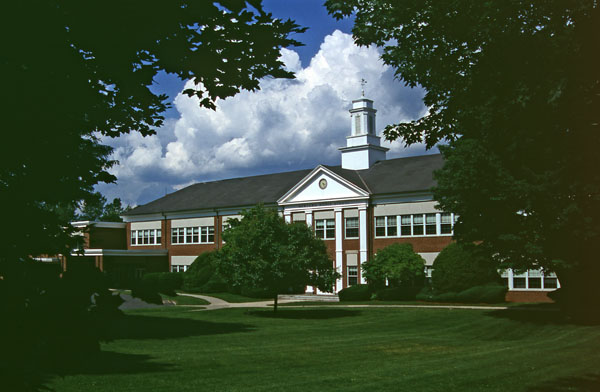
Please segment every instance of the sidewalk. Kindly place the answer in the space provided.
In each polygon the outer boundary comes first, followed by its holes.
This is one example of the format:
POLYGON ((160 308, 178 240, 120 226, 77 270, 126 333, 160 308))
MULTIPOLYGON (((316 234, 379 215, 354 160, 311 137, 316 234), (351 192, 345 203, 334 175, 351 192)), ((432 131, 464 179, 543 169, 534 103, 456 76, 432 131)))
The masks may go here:
MULTIPOLYGON (((323 305, 311 304, 306 306, 302 305, 294 306, 294 308, 312 307, 345 308, 424 308, 447 309, 459 309, 482 310, 504 310, 509 308, 505 306, 449 305, 382 305, 376 304, 372 305, 364 304, 356 305, 349 304, 323 305)), ((231 303, 218 298, 203 295, 193 294, 181 293, 178 295, 200 298, 209 302, 209 305, 202 305, 204 309, 197 309, 193 311, 200 311, 231 308, 263 308, 273 306, 273 300, 239 303, 231 303)), ((278 304, 297 302, 296 300, 285 300, 283 299, 278 301, 278 304)))

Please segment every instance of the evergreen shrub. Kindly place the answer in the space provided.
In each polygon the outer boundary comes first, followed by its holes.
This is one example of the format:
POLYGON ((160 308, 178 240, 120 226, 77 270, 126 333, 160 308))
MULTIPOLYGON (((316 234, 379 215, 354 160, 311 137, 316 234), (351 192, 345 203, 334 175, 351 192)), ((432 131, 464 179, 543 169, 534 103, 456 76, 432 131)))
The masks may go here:
POLYGON ((495 283, 499 284, 501 281, 500 277, 494 265, 491 261, 478 246, 469 244, 465 245, 454 243, 443 249, 434 261, 432 275, 432 285, 434 290, 438 293, 453 292, 457 293, 472 287, 495 283))
POLYGON ((338 294, 339 299, 341 302, 348 301, 368 301, 371 297, 371 293, 368 285, 364 284, 360 284, 358 285, 354 285, 341 290, 338 294))
POLYGON ((377 290, 376 297, 377 300, 386 301, 411 301, 416 299, 416 295, 420 292, 420 288, 416 287, 389 287, 378 291, 377 290))

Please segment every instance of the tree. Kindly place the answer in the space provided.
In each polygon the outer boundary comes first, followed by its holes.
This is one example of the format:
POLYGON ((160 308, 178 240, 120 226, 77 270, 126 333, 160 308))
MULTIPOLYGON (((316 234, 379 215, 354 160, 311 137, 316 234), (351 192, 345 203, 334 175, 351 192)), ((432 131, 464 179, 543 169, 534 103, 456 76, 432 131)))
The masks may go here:
POLYGON ((311 229, 303 223, 287 224, 277 211, 260 206, 242 212, 243 218, 228 221, 231 227, 222 234, 225 244, 218 259, 217 270, 228 282, 231 286, 270 291, 274 298, 274 311, 277 311, 277 295, 297 288, 302 288, 308 285, 317 287, 323 291, 330 292, 339 274, 335 271, 332 261, 327 254, 325 245, 322 240, 317 239, 311 229))
MULTIPOLYGON (((279 20, 263 11, 260 0, 174 1, 147 2, 139 1, 121 1, 85 2, 69 0, 24 1, 3 3, 0 32, 4 38, 0 66, 0 70, 4 76, 3 91, 7 99, 3 100, 3 139, 0 145, 0 202, 4 209, 0 248, 0 281, 4 287, 27 287, 26 291, 3 290, 0 311, 7 322, 2 326, 21 333, 21 341, 34 340, 32 328, 19 328, 35 319, 35 326, 44 325, 57 315, 29 307, 47 294, 43 282, 36 286, 18 271, 23 260, 42 254, 68 254, 75 243, 69 221, 79 201, 89 199, 96 183, 116 181, 108 170, 115 162, 110 158, 111 148, 101 144, 101 138, 118 136, 133 131, 145 136, 153 134, 163 123, 162 113, 169 105, 166 96, 152 91, 154 76, 161 71, 194 81, 196 87, 183 92, 199 99, 200 106, 214 109, 216 100, 232 96, 242 90, 257 90, 263 77, 292 77, 279 59, 281 47, 299 45, 290 35, 304 30, 290 20, 279 20)), ((2 333, 0 346, 4 347, 1 372, 7 362, 10 369, 27 369, 37 358, 24 358, 7 343, 16 336, 2 333)), ((61 297, 66 308, 76 311, 92 306, 88 292, 61 297), (69 305, 81 300, 86 304, 77 309, 69 305)), ((42 356, 44 346, 31 351, 42 356)))
POLYGON ((300 45, 288 36, 304 30, 290 20, 279 20, 262 10, 261 0, 223 0, 211 2, 186 0, 151 2, 134 1, 82 2, 70 0, 25 1, 8 2, 3 8, 4 21, 0 27, 4 41, 0 69, 7 78, 3 87, 8 100, 4 100, 4 138, 0 146, 0 200, 7 209, 4 218, 11 225, 3 225, 0 252, 1 259, 21 259, 31 255, 65 253, 69 243, 68 222, 55 213, 56 204, 72 208, 76 202, 90 196, 96 183, 116 180, 107 171, 115 162, 110 159, 111 148, 101 144, 100 137, 114 137, 133 131, 150 136, 163 122, 162 112, 169 106, 165 95, 155 94, 151 88, 155 75, 161 71, 194 81, 197 87, 185 90, 186 94, 199 98, 200 106, 214 109, 216 100, 232 96, 241 90, 257 90, 260 79, 268 76, 288 78, 294 76, 285 70, 279 56, 280 47, 300 45))
POLYGON ((114 198, 112 202, 108 203, 105 197, 100 192, 94 192, 85 200, 80 203, 80 212, 75 219, 82 220, 114 222, 122 222, 121 215, 130 209, 130 206, 123 207, 120 198, 114 198))
POLYGON ((505 1, 475 2, 464 0, 450 2, 362 0, 340 1, 329 0, 325 3, 334 17, 341 18, 355 12, 354 38, 361 45, 375 44, 383 47, 383 61, 395 68, 397 77, 410 86, 421 86, 427 91, 423 101, 429 108, 428 114, 415 121, 387 126, 384 133, 388 140, 401 139, 408 144, 424 141, 429 149, 440 141, 448 144, 439 148, 445 159, 444 168, 436 174, 437 184, 433 195, 443 210, 456 212, 461 216, 455 228, 455 238, 462 243, 479 242, 488 249, 498 267, 512 267, 520 270, 539 267, 557 272, 562 286, 579 303, 600 300, 595 280, 600 272, 600 264, 595 261, 600 251, 600 156, 600 56, 600 12, 598 3, 592 0, 535 2, 527 1, 505 1))
POLYGON ((411 244, 407 243, 402 244, 396 243, 379 250, 373 259, 363 264, 362 269, 365 277, 370 286, 377 288, 381 288, 387 285, 391 287, 419 287, 423 285, 425 274, 424 276, 425 261, 421 256, 414 252, 411 244))

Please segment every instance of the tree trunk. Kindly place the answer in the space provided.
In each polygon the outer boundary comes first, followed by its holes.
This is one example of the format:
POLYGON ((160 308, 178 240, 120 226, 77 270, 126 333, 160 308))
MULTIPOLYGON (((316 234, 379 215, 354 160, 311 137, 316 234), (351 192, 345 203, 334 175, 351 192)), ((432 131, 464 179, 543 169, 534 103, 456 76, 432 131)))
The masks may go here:
POLYGON ((277 312, 278 302, 278 296, 277 292, 274 296, 274 312, 277 312))

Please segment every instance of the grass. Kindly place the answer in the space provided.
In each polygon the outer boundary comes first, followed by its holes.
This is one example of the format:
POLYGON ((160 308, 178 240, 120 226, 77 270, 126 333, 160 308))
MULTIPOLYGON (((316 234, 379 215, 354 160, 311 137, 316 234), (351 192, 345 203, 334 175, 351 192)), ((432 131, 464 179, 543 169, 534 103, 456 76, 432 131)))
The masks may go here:
POLYGON ((557 312, 506 310, 390 309, 285 308, 275 314, 269 309, 234 309, 194 312, 181 308, 167 307, 132 311, 115 323, 109 332, 112 341, 102 344, 102 354, 90 358, 68 374, 51 379, 46 386, 57 391, 282 391, 365 391, 528 391, 600 391, 600 326, 569 325, 557 312))
POLYGON ((440 305, 449 306, 486 306, 490 307, 507 306, 515 306, 511 303, 488 304, 482 303, 441 303, 417 301, 383 301, 372 300, 368 301, 347 301, 339 302, 317 301, 303 301, 284 303, 280 303, 279 306, 289 306, 293 307, 302 306, 312 306, 316 305, 321 306, 321 305, 328 306, 353 305, 407 305, 430 306, 436 306, 440 305))

